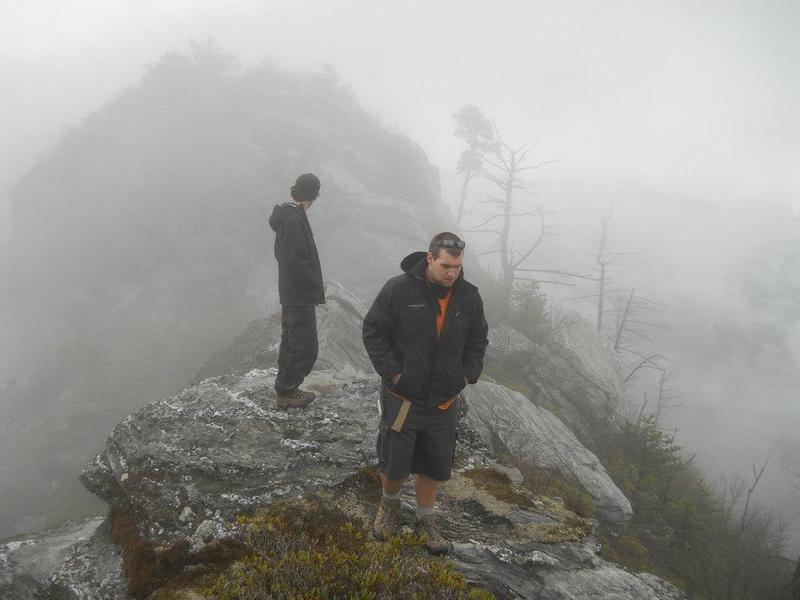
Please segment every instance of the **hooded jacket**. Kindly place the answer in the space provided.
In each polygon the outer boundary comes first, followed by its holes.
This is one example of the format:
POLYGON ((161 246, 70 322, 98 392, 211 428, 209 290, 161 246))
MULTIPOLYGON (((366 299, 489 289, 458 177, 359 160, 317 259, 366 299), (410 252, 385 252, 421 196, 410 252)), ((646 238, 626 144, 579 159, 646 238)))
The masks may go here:
POLYGON ((304 208, 292 202, 275 206, 269 220, 270 227, 276 232, 274 248, 275 257, 278 262, 278 284, 280 303, 284 305, 315 305, 325 303, 324 291, 320 261, 310 225, 304 208))
POLYGON ((426 252, 415 252, 406 257, 400 265, 405 274, 390 279, 382 288, 364 319, 363 328, 364 345, 375 369, 385 379, 400 372, 401 376, 397 385, 389 384, 396 393, 422 406, 434 407, 448 400, 465 387, 465 379, 474 384, 482 373, 484 355, 488 342, 488 328, 484 315, 482 299, 476 287, 464 279, 462 271, 452 287, 452 294, 441 334, 437 340, 436 319, 440 309, 425 276, 427 265, 426 252))

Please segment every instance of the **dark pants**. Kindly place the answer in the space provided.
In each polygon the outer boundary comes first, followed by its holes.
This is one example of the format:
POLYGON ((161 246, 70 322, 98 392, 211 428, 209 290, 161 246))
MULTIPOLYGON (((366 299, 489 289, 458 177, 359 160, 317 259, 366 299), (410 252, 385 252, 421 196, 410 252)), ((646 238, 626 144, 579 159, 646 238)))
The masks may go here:
POLYGON ((282 331, 278 362, 278 373, 275 383, 275 388, 278 393, 282 394, 297 388, 311 371, 316 361, 318 354, 318 344, 315 305, 287 305, 282 307, 282 331))

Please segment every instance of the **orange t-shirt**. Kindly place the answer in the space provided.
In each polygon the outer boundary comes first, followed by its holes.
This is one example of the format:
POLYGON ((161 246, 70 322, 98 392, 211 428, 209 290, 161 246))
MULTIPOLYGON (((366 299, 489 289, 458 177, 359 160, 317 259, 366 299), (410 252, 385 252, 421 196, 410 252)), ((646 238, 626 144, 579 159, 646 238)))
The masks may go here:
POLYGON ((448 292, 445 297, 441 299, 437 299, 440 309, 438 316, 437 314, 436 323, 437 339, 441 336, 450 300, 452 294, 452 290, 448 290, 448 292))
MULTIPOLYGON (((441 299, 437 299, 440 309, 436 319, 437 340, 440 337, 443 330, 444 324, 452 293, 452 290, 449 290, 445 297, 441 299)), ((442 410, 446 410, 451 406, 455 399, 454 396, 436 407, 442 410)))

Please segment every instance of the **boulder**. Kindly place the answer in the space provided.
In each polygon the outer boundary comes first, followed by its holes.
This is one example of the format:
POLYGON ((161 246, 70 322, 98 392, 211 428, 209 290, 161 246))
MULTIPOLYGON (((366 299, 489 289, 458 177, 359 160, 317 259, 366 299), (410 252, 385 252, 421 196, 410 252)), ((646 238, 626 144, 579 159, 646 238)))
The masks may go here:
MULTIPOLYGON (((350 293, 335 280, 330 279, 325 282, 326 303, 317 307, 317 319, 319 338, 319 355, 315 368, 342 371, 361 376, 373 373, 372 367, 361 340, 361 330, 363 318, 367 311, 360 299, 350 293)), ((193 379, 193 383, 212 377, 230 374, 242 374, 254 369, 261 369, 276 365, 281 336, 281 314, 279 310, 268 318, 254 320, 228 344, 205 362, 193 379)))
POLYGON ((275 369, 252 371, 240 376, 225 376, 205 380, 168 399, 154 402, 124 420, 111 432, 104 451, 84 470, 80 478, 88 489, 113 506, 136 515, 140 534, 159 543, 197 539, 196 530, 216 524, 220 529, 242 511, 280 499, 299 495, 315 487, 336 485, 373 459, 378 416, 375 404, 377 385, 375 378, 348 379, 333 371, 314 371, 304 386, 322 397, 303 411, 277 409, 274 400, 275 369))
POLYGON ((98 516, 79 521, 69 522, 53 529, 0 544, 0 597, 16 600, 67 599, 120 600, 127 597, 126 588, 122 572, 121 550, 109 540, 103 517, 98 516))
POLYGON ((476 385, 468 387, 466 394, 470 408, 468 415, 471 424, 481 435, 493 452, 504 450, 538 466, 575 478, 592 498, 601 517, 617 524, 627 523, 633 515, 630 502, 613 481, 595 455, 585 447, 567 427, 547 409, 535 405, 525 396, 503 386, 485 381, 479 381, 476 385))
MULTIPOLYGON (((379 382, 376 377, 356 379, 331 370, 313 372, 306 385, 321 396, 304 410, 277 410, 272 395, 275 369, 207 379, 168 399, 152 403, 117 426, 110 435, 106 448, 83 472, 82 481, 116 509, 135 515, 140 535, 162 547, 184 543, 197 553, 217 540, 237 536, 233 518, 278 500, 319 495, 368 529, 380 492, 375 482, 365 486, 362 467, 375 464, 374 439, 378 418, 376 403, 379 382)), ((645 580, 598 558, 599 545, 593 535, 594 523, 570 513, 559 500, 531 494, 517 483, 522 479, 511 468, 497 464, 479 430, 488 426, 483 415, 491 414, 488 406, 523 403, 519 396, 497 385, 479 384, 468 398, 470 412, 460 423, 454 476, 442 486, 437 512, 453 547, 450 557, 467 578, 504 598, 646 598, 672 600, 678 592, 660 580, 645 580)), ((406 525, 413 521, 413 487, 409 481, 402 492, 406 525)), ((519 415, 542 416, 520 410, 519 415)))
POLYGON ((604 430, 615 427, 621 422, 622 382, 618 361, 593 325, 575 312, 568 312, 560 319, 549 339, 532 340, 505 324, 501 324, 490 331, 490 344, 487 354, 487 365, 505 383, 524 390, 534 403, 549 409, 572 430, 583 443, 593 446, 604 430))

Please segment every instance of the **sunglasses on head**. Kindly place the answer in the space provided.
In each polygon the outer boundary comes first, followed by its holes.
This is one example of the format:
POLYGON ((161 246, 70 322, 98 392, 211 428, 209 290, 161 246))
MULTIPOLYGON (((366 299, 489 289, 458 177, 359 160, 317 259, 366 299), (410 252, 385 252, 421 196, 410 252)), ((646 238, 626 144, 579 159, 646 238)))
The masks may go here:
POLYGON ((465 242, 462 240, 458 240, 446 239, 435 243, 431 246, 438 246, 444 248, 449 248, 456 247, 460 249, 465 249, 465 242))

